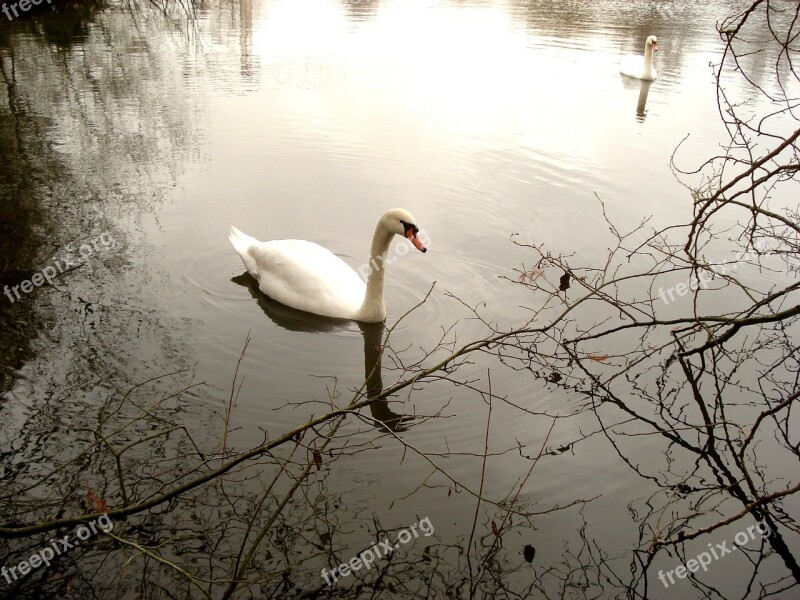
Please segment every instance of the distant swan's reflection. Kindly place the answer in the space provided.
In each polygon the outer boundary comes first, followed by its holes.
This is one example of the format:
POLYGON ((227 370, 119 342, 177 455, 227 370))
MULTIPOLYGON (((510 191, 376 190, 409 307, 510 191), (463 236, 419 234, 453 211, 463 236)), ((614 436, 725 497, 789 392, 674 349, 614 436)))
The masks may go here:
MULTIPOLYGON (((276 324, 286 330, 311 333, 331 332, 348 328, 352 321, 324 317, 297 310, 274 301, 259 290, 257 281, 247 273, 230 279, 235 283, 246 287, 266 315, 276 324)), ((375 397, 382 392, 382 345, 384 330, 384 323, 356 323, 361 330, 364 341, 364 357, 367 398, 375 397)), ((414 418, 401 415, 392 411, 384 398, 369 405, 376 426, 396 432, 406 430, 414 418)))
POLYGON ((637 119, 639 122, 643 122, 646 116, 646 111, 645 109, 649 91, 652 81, 640 81, 640 91, 636 111, 637 119))
POLYGON ((650 88, 652 84, 652 81, 642 80, 633 80, 627 77, 622 77, 623 82, 625 89, 639 89, 639 94, 636 109, 636 120, 639 122, 644 122, 646 115, 646 105, 650 88))

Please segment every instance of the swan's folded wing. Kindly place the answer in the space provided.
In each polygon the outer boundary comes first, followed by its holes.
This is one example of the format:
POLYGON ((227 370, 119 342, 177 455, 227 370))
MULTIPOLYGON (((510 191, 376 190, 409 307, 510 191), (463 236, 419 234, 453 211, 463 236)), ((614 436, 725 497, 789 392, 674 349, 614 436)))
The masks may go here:
POLYGON ((643 69, 643 56, 628 55, 623 57, 620 63, 620 73, 631 77, 638 78, 642 75, 643 69))
POLYGON ((646 67, 645 58, 641 55, 630 55, 622 58, 620 65, 620 73, 629 77, 651 81, 656 79, 656 69, 651 65, 649 71, 646 67))
POLYGON ((322 315, 349 318, 353 318, 363 302, 366 287, 355 271, 330 251, 314 243, 302 240, 277 240, 254 245, 248 250, 255 263, 260 289, 270 297, 288 306, 322 315))

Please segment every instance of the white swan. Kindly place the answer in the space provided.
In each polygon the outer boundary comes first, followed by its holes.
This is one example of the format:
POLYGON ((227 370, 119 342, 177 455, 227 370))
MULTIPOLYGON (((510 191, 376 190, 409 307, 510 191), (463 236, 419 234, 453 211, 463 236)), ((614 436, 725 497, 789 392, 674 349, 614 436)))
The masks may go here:
POLYGON ((642 57, 637 55, 626 57, 623 61, 620 71, 623 75, 634 78, 643 80, 652 81, 656 79, 657 75, 655 68, 653 66, 653 52, 658 50, 657 45, 657 36, 651 35, 646 40, 644 57, 642 63, 642 57))
POLYGON ((366 285, 352 268, 330 251, 312 242, 301 240, 279 240, 260 242, 231 226, 229 238, 248 271, 258 282, 260 290, 275 300, 291 307, 319 315, 371 323, 384 321, 386 316, 384 300, 384 266, 388 249, 395 234, 408 238, 419 251, 426 252, 426 247, 417 236, 419 230, 412 215, 404 209, 392 209, 383 214, 378 223, 373 237, 368 266, 363 267, 367 277, 366 285))

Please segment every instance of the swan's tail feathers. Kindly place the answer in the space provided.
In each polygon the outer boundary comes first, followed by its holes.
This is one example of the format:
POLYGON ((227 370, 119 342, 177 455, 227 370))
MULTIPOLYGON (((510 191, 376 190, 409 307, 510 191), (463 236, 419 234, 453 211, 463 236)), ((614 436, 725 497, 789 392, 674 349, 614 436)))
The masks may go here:
POLYGON ((258 243, 257 240, 245 234, 235 227, 231 225, 229 233, 229 239, 234 248, 241 258, 245 267, 251 275, 256 276, 256 267, 255 262, 249 252, 250 247, 258 243))
POLYGON ((257 240, 245 234, 234 226, 231 226, 229 232, 229 239, 237 252, 241 252, 245 251, 252 245, 258 243, 257 240))

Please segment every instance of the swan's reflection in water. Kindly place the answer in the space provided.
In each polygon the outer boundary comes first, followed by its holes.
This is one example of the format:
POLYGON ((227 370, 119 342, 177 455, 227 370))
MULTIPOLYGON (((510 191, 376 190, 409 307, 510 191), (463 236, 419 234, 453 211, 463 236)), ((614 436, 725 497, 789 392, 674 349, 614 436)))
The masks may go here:
MULTIPOLYGON (((268 297, 259 290, 257 281, 246 272, 230 280, 235 283, 246 287, 263 311, 275 324, 289 331, 312 333, 323 333, 349 328, 353 321, 325 317, 302 311, 286 306, 268 297)), ((382 382, 382 345, 385 328, 384 323, 356 323, 361 330, 364 341, 364 355, 366 390, 367 398, 375 397, 383 391, 382 382)), ((381 399, 369 405, 375 426, 391 431, 397 432, 407 430, 414 418, 398 414, 392 411, 387 400, 381 399)))
POLYGON ((643 122, 646 116, 646 104, 650 87, 652 83, 651 81, 640 81, 640 89, 636 112, 637 121, 643 122))
POLYGON ((638 89, 639 93, 636 109, 636 120, 639 122, 644 122, 646 115, 646 105, 650 88, 653 82, 652 81, 632 79, 632 78, 621 76, 625 89, 633 90, 638 89))

